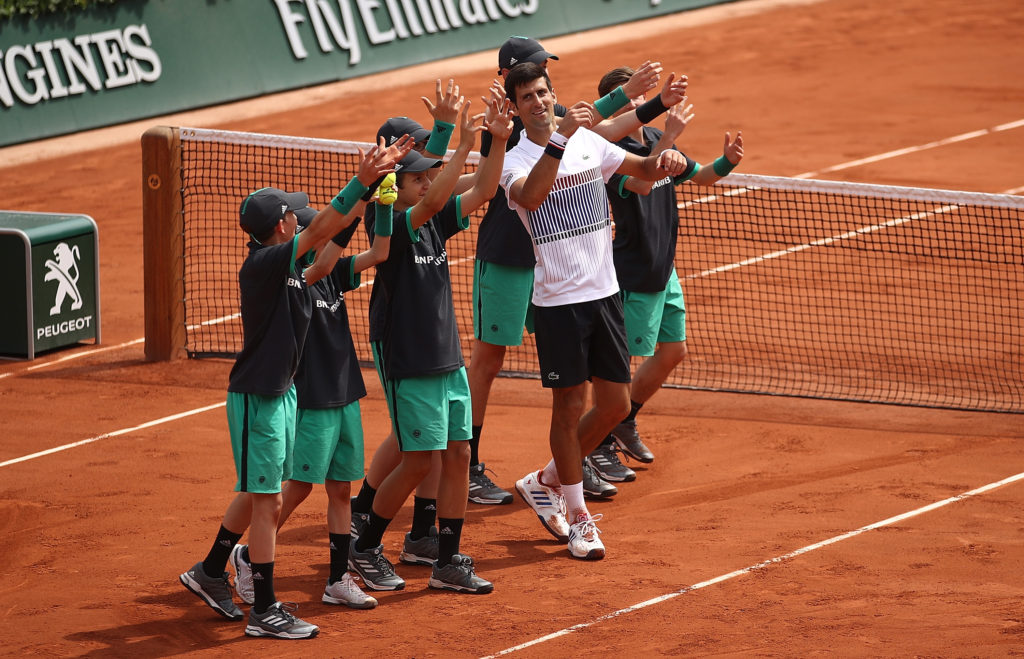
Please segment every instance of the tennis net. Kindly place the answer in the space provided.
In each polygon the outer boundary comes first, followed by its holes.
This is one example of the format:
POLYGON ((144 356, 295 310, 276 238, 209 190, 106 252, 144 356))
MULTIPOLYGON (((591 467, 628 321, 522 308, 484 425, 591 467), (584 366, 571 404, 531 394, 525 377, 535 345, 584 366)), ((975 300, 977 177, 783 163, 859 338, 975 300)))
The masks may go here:
MULTIPOLYGON (((1024 320, 1024 197, 732 174, 713 188, 679 187, 680 226, 677 267, 687 303, 687 359, 671 374, 667 386, 709 390, 770 394, 975 410, 1024 412, 1024 364, 1021 325, 1024 320)), ((191 357, 231 357, 242 347, 237 272, 247 250, 236 217, 241 198, 264 185, 308 192, 313 206, 322 207, 355 172, 359 143, 183 128, 177 130, 183 234, 181 259, 184 288, 184 348, 191 357)), ((447 247, 460 332, 467 362, 472 342, 471 292, 478 213, 470 229, 452 238, 447 247)), ((360 359, 371 364, 366 311, 373 271, 368 271, 362 288, 346 296, 352 329, 360 359)), ((522 346, 507 350, 504 376, 538 377, 533 337, 526 335, 522 346)), ((361 229, 350 248, 357 251, 368 248, 361 229)))

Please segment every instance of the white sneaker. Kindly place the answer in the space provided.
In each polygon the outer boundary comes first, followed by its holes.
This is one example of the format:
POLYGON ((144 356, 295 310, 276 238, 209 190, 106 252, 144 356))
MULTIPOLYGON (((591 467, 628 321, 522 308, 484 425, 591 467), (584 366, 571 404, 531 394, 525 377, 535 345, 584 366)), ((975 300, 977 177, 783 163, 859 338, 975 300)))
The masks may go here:
POLYGON ((252 605, 255 601, 253 580, 251 564, 244 559, 243 552, 248 545, 236 544, 232 550, 229 560, 235 572, 235 579, 234 581, 235 589, 239 597, 245 604, 252 605))
POLYGON ((355 581, 350 573, 346 572, 341 579, 332 584, 328 584, 322 597, 322 602, 329 604, 343 604, 352 608, 361 609, 370 609, 376 607, 378 603, 376 599, 362 591, 355 581))
POLYGON ((568 549, 573 557, 585 560, 599 560, 605 557, 605 548, 599 536, 601 532, 594 523, 602 518, 601 514, 593 515, 579 514, 569 530, 568 549))
POLYGON ((565 503, 560 491, 542 484, 539 476, 541 472, 531 472, 516 482, 515 486, 518 493, 523 499, 534 511, 546 529, 561 542, 566 542, 569 538, 569 526, 565 517, 565 503))

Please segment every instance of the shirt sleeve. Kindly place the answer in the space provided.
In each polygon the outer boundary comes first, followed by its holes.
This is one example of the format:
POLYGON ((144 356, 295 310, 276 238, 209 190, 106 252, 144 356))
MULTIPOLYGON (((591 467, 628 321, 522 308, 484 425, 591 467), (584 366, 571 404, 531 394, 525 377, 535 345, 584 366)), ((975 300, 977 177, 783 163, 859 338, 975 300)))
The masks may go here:
POLYGON ((509 208, 514 210, 519 207, 512 199, 509 193, 509 189, 511 185, 521 178, 527 177, 532 169, 532 163, 528 163, 516 148, 506 154, 504 161, 501 179, 500 183, 505 192, 509 208))

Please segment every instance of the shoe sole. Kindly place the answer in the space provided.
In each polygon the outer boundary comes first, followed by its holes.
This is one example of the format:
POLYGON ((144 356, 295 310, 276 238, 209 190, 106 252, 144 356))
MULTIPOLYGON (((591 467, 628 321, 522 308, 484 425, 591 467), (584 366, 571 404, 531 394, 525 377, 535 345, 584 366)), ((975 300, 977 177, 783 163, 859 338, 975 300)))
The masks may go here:
POLYGON ((469 496, 468 498, 469 502, 485 505, 503 505, 512 503, 513 497, 510 492, 507 496, 500 499, 486 499, 488 498, 469 496))
POLYGON ((435 562, 435 559, 431 559, 427 557, 423 557, 410 553, 402 552, 399 556, 399 561, 403 564, 410 565, 429 566, 433 566, 435 562))
POLYGON ((602 548, 593 548, 585 556, 578 556, 570 550, 569 552, 572 557, 581 560, 602 560, 605 556, 605 550, 602 548))
POLYGON ((549 526, 545 519, 541 515, 537 514, 530 502, 530 500, 526 494, 524 494, 520 488, 518 481, 515 486, 517 492, 529 508, 533 510, 544 527, 551 535, 561 542, 568 542, 568 536, 559 534, 549 526))
POLYGON ((319 632, 318 628, 310 633, 300 635, 294 634, 290 634, 286 632, 272 632, 265 630, 260 627, 256 627, 247 625, 245 632, 246 635, 256 637, 269 637, 293 640, 307 639, 316 637, 319 632))
POLYGON ((493 584, 489 584, 488 586, 474 589, 455 584, 447 583, 431 577, 428 582, 428 587, 436 589, 471 594, 486 594, 493 592, 493 584))
POLYGON ((375 600, 358 603, 331 597, 325 594, 324 594, 321 601, 325 604, 338 605, 343 605, 354 609, 365 610, 375 608, 379 603, 375 600))
POLYGON ((597 493, 584 490, 584 495, 586 498, 599 500, 603 499, 607 499, 615 496, 618 492, 617 488, 615 489, 607 490, 601 493, 597 493))
POLYGON ((229 557, 229 560, 235 573, 235 591, 242 602, 248 605, 253 605, 255 600, 254 595, 251 597, 246 597, 238 587, 238 575, 240 574, 239 559, 239 552, 232 551, 229 557))
POLYGON ((183 573, 179 577, 180 582, 190 591, 197 596, 212 609, 227 619, 233 621, 242 620, 244 617, 240 610, 238 614, 233 615, 223 609, 215 602, 209 599, 199 584, 192 579, 187 573, 183 573))
POLYGON ((617 446, 626 454, 630 457, 642 463, 649 464, 654 461, 654 456, 644 456, 638 455, 631 451, 625 442, 613 434, 613 437, 617 446))

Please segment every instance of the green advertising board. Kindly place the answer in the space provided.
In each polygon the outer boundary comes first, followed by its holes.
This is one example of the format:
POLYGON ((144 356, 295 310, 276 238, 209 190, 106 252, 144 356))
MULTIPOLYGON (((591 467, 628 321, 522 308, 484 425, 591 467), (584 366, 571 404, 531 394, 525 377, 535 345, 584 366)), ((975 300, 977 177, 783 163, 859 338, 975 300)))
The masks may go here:
POLYGON ((98 255, 98 237, 95 222, 89 216, 0 211, 0 275, 6 283, 0 297, 3 319, 0 323, 0 356, 33 359, 36 353, 70 345, 91 339, 98 343, 100 339, 98 255))
POLYGON ((64 16, 0 21, 0 146, 12 144, 363 75, 473 52, 495 49, 512 34, 544 38, 717 4, 724 0, 127 0, 64 16))

